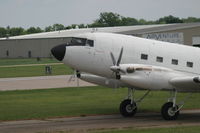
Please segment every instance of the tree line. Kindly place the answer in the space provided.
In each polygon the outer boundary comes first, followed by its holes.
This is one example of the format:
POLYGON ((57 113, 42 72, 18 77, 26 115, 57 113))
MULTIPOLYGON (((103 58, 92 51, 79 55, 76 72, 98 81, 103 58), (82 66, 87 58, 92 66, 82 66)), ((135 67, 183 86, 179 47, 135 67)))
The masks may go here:
POLYGON ((55 31, 57 31, 69 29, 73 29, 77 27, 80 28, 85 28, 104 27, 123 26, 143 25, 156 24, 162 24, 181 23, 185 23, 200 22, 200 18, 193 17, 183 18, 176 17, 171 15, 160 18, 158 20, 152 21, 148 21, 144 19, 136 19, 134 18, 121 16, 121 15, 116 13, 110 12, 102 12, 104 13, 100 13, 99 18, 93 21, 93 23, 89 24, 74 24, 67 26, 62 25, 64 24, 54 24, 43 29, 42 29, 39 27, 31 27, 27 29, 25 29, 21 27, 13 27, 7 26, 5 29, 4 27, 0 27, 0 37, 5 37, 21 35, 37 33, 55 31))

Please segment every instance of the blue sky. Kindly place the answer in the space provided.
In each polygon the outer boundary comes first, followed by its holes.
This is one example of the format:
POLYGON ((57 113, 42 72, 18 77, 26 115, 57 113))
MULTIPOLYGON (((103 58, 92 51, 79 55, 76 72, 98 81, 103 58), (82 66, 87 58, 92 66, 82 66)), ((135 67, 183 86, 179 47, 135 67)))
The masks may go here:
POLYGON ((85 23, 83 24, 91 23, 98 18, 101 12, 115 12, 127 17, 133 17, 138 19, 143 18, 149 20, 154 20, 164 16, 172 15, 177 17, 184 18, 190 16, 196 17, 200 17, 200 0, 0 0, 0 27, 6 27, 6 26, 27 28, 33 26, 38 26, 43 28, 47 26, 51 25, 55 23, 60 23, 65 25, 65 26, 73 24, 78 24, 85 23))

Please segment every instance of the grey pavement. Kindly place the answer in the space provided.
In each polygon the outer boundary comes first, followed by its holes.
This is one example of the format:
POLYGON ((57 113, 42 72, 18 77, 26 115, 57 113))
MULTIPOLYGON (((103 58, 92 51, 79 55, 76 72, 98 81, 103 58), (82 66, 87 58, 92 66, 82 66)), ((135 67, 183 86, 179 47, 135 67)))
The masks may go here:
POLYGON ((30 120, 12 121, 8 121, 0 122, 0 133, 33 133, 37 132, 44 133, 48 132, 49 133, 53 133, 61 131, 74 132, 78 132, 82 133, 87 132, 93 130, 110 129, 117 128, 115 129, 137 128, 160 128, 164 127, 168 128, 170 127, 185 126, 200 126, 200 110, 184 110, 180 116, 178 120, 172 121, 167 121, 162 119, 160 113, 137 113, 135 117, 129 118, 125 118, 118 114, 112 115, 106 115, 92 116, 80 117, 58 118, 47 119, 41 120, 30 120))
POLYGON ((28 77, 10 78, 0 78, 0 91, 13 90, 21 90, 38 89, 42 89, 57 88, 68 87, 85 86, 93 86, 95 85, 81 80, 79 78, 78 83, 76 79, 69 81, 69 79, 71 75, 60 75, 58 76, 46 76, 32 77, 28 77))

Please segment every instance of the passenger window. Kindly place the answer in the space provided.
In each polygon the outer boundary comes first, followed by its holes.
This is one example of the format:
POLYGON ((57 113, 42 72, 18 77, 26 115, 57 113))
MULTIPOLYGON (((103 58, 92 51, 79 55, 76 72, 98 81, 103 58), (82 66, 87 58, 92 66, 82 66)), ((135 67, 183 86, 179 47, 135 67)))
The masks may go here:
POLYGON ((187 67, 191 67, 192 69, 193 65, 193 62, 187 62, 187 67))
POLYGON ((172 59, 172 64, 174 65, 178 65, 178 60, 176 59, 172 59))
POLYGON ((159 62, 163 62, 163 57, 161 57, 157 56, 156 61, 159 62))
POLYGON ((148 60, 148 55, 146 54, 141 54, 141 59, 146 60, 148 60))
POLYGON ((87 40, 86 42, 86 46, 94 47, 94 41, 92 40, 87 40))

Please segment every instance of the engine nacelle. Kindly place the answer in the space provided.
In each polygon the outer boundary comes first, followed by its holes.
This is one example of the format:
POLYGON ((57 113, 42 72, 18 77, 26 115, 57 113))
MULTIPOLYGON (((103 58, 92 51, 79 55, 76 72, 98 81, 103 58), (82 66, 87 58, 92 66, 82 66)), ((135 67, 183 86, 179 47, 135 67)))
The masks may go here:
POLYGON ((90 74, 80 74, 79 78, 82 80, 92 83, 97 84, 103 86, 109 87, 110 88, 114 88, 125 87, 125 84, 118 80, 114 79, 110 79, 103 77, 98 76, 90 74))

